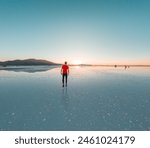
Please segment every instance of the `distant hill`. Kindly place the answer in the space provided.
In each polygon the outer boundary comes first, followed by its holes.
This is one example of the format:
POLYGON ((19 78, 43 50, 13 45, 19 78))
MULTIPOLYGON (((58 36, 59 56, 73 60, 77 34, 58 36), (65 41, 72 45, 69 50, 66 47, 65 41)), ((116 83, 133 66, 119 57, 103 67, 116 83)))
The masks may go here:
POLYGON ((54 63, 50 61, 39 59, 27 59, 23 60, 16 60, 8 61, 0 62, 0 65, 5 67, 8 66, 31 66, 34 65, 32 66, 39 65, 59 65, 61 64, 54 63))

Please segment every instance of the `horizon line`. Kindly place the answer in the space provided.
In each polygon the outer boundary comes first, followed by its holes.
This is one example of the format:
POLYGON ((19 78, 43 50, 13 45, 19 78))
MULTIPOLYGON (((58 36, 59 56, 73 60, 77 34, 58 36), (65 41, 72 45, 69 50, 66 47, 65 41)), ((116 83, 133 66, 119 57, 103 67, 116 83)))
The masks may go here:
MULTIPOLYGON (((70 64, 67 65, 76 66, 89 66, 87 65, 92 66, 150 66, 150 63, 144 64, 137 62, 138 63, 133 62, 132 64, 132 62, 128 63, 124 62, 125 63, 121 62, 121 65, 119 62, 113 63, 115 62, 111 63, 106 63, 108 64, 104 63, 100 63, 96 64, 97 63, 87 63, 75 64, 74 65, 71 61, 70 64)), ((0 60, 0 62, 14 61, 17 60, 32 60, 30 59, 35 60, 43 60, 57 64, 62 64, 65 62, 54 62, 50 60, 39 58, 26 58, 24 59, 16 59, 4 60, 0 60)))

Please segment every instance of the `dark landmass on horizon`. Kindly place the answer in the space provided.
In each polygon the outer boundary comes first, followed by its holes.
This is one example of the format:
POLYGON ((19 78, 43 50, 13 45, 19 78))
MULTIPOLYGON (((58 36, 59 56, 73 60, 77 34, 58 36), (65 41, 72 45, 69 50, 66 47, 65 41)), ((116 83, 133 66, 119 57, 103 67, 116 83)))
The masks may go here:
MULTIPOLYGON (((23 60, 16 60, 2 61, 4 62, 0 61, 0 66, 4 67, 11 66, 50 66, 57 65, 55 66, 63 65, 59 63, 55 63, 47 60, 39 59, 27 59, 23 60)), ((150 67, 150 63, 149 65, 137 64, 79 64, 73 65, 75 64, 68 64, 71 66, 96 66, 111 67, 120 67, 124 66, 135 67, 150 67)))
POLYGON ((26 59, 24 60, 16 60, 8 61, 0 62, 0 66, 6 67, 9 66, 38 66, 43 65, 41 66, 48 65, 62 65, 60 64, 49 61, 40 59, 26 59))

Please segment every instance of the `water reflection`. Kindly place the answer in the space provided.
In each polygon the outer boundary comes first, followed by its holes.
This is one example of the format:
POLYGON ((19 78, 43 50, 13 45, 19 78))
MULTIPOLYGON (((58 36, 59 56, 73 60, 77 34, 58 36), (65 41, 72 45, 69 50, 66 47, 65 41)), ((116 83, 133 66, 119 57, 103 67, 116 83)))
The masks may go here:
POLYGON ((69 101, 69 97, 67 87, 63 87, 62 90, 62 101, 66 112, 67 110, 68 112, 69 101))
POLYGON ((117 130, 150 130, 150 91, 149 92, 150 84, 150 69, 146 68, 132 68, 125 70, 123 68, 87 67, 70 67, 69 86, 63 88, 61 85, 60 67, 53 67, 47 66, 48 70, 51 67, 50 71, 44 72, 40 72, 35 74, 21 73, 3 70, 0 71, 0 130, 54 130, 58 131, 65 130, 117 130))
POLYGON ((53 69, 58 67, 60 66, 11 66, 7 67, 0 67, 0 70, 10 71, 17 72, 25 72, 30 73, 41 72, 45 72, 53 69))

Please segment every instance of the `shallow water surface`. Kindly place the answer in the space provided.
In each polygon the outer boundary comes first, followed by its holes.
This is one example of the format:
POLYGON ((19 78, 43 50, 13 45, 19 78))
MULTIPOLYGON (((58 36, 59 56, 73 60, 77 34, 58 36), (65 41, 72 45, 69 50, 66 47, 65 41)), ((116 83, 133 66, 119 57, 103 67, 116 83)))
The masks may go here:
POLYGON ((108 67, 92 67, 70 67, 70 74, 68 78, 68 86, 63 88, 61 82, 60 67, 53 67, 39 68, 35 67, 9 68, 6 70, 0 70, 0 130, 73 130, 150 130, 150 93, 149 89, 150 87, 150 68, 130 68, 128 69, 108 67))

